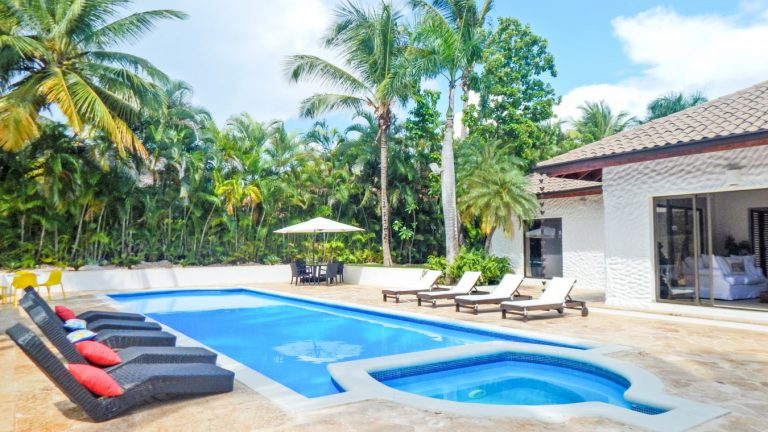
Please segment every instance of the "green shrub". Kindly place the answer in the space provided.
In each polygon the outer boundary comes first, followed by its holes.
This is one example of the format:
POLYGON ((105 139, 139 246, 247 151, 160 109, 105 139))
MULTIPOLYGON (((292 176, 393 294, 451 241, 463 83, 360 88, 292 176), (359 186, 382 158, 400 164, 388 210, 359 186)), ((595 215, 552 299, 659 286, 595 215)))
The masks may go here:
POLYGON ((512 272, 508 258, 488 255, 481 249, 467 250, 462 248, 459 254, 456 258, 453 263, 449 264, 446 258, 441 256, 430 256, 427 261, 426 267, 430 269, 442 271, 444 273, 446 282, 451 283, 459 280, 464 273, 468 271, 480 271, 482 274, 479 284, 496 284, 500 281, 504 274, 512 272))

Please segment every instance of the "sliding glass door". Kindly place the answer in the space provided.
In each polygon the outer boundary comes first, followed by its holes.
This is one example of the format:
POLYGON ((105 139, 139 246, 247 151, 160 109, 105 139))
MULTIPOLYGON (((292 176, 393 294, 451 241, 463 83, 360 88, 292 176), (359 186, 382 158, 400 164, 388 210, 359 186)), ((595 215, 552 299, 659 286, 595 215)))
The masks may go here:
POLYGON ((710 288, 711 276, 710 272, 712 256, 711 251, 709 198, 702 195, 658 198, 654 199, 654 231, 655 247, 656 287, 657 300, 691 304, 713 304, 714 300, 710 288))

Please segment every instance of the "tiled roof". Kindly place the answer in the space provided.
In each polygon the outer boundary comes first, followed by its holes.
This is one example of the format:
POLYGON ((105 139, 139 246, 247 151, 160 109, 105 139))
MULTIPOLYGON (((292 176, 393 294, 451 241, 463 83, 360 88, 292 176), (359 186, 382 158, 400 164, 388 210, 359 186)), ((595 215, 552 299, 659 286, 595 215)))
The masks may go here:
POLYGON ((601 186, 600 182, 570 179, 546 176, 535 173, 529 176, 530 182, 529 190, 535 193, 548 193, 572 191, 601 186), (543 192, 541 189, 542 185, 544 188, 543 192), (540 182, 542 178, 544 182, 540 182))
POLYGON ((542 167, 605 156, 669 146, 713 138, 718 138, 758 131, 768 130, 768 80, 751 87, 648 123, 640 125, 540 163, 537 167, 542 167))

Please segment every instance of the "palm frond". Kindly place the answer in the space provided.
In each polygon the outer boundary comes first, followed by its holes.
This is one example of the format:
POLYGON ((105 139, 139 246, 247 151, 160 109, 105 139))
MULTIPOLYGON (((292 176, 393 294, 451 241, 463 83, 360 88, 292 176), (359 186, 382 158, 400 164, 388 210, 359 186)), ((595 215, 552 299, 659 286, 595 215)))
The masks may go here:
POLYGON ((319 57, 310 55, 295 55, 288 57, 285 63, 285 69, 288 81, 294 83, 304 80, 315 81, 322 85, 327 85, 331 86, 339 91, 357 95, 364 93, 367 89, 366 85, 358 78, 351 73, 319 57))
POLYGON ((305 117, 314 118, 326 112, 337 110, 345 110, 356 111, 362 109, 366 101, 364 99, 348 95, 334 94, 316 94, 300 102, 300 116, 305 117))
POLYGON ((152 10, 150 11, 138 12, 112 22, 83 35, 81 42, 88 46, 104 48, 120 43, 127 42, 133 42, 139 39, 147 32, 153 29, 158 22, 171 19, 185 19, 189 16, 183 12, 175 10, 152 10))

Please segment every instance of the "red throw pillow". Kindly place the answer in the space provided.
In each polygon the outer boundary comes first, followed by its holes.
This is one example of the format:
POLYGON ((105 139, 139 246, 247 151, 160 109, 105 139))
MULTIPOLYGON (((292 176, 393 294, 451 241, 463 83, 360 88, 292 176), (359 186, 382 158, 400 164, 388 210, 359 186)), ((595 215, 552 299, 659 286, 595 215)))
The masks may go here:
POLYGON ((88 340, 75 343, 75 347, 82 356, 91 363, 103 367, 117 365, 122 361, 119 355, 111 348, 99 342, 88 340))
POLYGON ((77 381, 93 393, 99 396, 115 397, 123 395, 123 391, 117 382, 103 370, 90 365, 74 364, 69 364, 67 367, 77 381))
POLYGON ((63 322, 71 319, 75 319, 76 317, 75 313, 70 309, 66 307, 62 306, 55 306, 55 312, 63 322))

